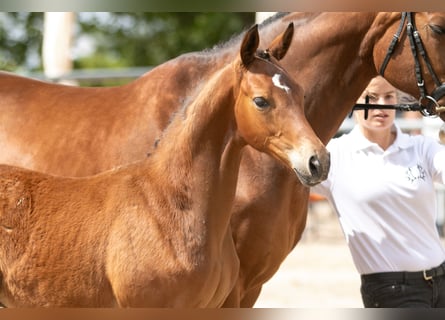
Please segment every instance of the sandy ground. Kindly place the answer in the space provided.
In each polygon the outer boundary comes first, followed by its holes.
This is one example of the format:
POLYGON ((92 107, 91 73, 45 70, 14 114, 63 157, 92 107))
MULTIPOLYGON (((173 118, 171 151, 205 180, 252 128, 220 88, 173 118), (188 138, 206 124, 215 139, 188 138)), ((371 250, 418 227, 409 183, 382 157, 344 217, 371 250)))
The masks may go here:
POLYGON ((359 275, 356 271, 336 217, 327 203, 320 202, 315 204, 309 212, 307 226, 301 241, 289 255, 273 278, 266 283, 259 298, 255 304, 255 308, 363 308, 359 290, 360 282, 359 275))
MULTIPOLYGON (((307 226, 301 240, 283 263, 277 273, 264 286, 261 294, 254 307, 259 308, 314 308, 318 309, 329 308, 363 308, 360 293, 360 278, 354 266, 337 218, 326 201, 320 201, 311 206, 308 215, 307 226)), ((445 246, 445 237, 441 238, 445 246)))

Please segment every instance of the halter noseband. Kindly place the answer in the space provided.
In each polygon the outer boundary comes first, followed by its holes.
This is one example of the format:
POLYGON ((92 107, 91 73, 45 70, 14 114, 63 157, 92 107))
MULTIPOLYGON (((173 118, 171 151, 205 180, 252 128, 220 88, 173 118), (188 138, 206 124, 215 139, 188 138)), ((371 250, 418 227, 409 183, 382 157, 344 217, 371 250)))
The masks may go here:
POLYGON ((424 47, 418 31, 413 20, 413 16, 412 12, 402 12, 402 15, 399 27, 391 42, 386 55, 379 72, 382 77, 396 45, 397 44, 406 21, 407 19, 407 34, 410 41, 410 45, 415 63, 415 72, 420 93, 419 104, 421 108, 420 112, 425 116, 429 116, 436 115, 442 112, 445 112, 445 106, 440 106, 437 101, 445 95, 445 83, 441 83, 433 69, 424 47), (418 55, 421 55, 436 85, 436 89, 429 95, 427 94, 418 55), (422 105, 424 101, 427 105, 422 105))

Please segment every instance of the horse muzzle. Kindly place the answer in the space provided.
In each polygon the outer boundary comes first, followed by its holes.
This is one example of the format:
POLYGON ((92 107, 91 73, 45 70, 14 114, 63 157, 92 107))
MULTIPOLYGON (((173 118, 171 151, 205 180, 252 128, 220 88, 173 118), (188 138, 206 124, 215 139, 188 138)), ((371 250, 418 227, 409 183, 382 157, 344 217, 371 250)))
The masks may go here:
POLYGON ((327 178, 330 167, 330 155, 328 151, 320 153, 321 154, 316 153, 308 158, 308 162, 303 166, 291 166, 302 184, 308 187, 313 186, 321 182, 327 178))

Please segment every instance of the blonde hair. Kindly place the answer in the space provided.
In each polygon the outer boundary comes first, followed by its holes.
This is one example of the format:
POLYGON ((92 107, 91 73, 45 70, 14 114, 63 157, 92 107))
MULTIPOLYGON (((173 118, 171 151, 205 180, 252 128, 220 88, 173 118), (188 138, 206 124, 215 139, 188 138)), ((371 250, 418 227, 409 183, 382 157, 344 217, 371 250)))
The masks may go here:
POLYGON ((361 95, 359 99, 364 99, 367 93, 366 92, 370 84, 376 79, 382 79, 385 81, 394 88, 396 95, 396 96, 397 103, 409 104, 417 102, 417 100, 412 96, 396 88, 383 77, 379 75, 371 79, 366 88, 361 95))

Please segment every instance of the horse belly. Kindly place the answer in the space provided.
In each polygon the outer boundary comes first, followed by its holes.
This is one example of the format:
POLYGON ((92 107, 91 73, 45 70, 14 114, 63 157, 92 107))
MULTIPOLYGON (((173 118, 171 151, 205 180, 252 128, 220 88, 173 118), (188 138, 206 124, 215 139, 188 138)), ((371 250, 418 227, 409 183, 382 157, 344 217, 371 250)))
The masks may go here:
POLYGON ((73 273, 71 280, 69 274, 63 277, 55 276, 51 279, 51 274, 47 273, 39 273, 38 268, 30 270, 26 267, 22 267, 10 273, 3 280, 0 297, 0 301, 7 307, 114 307, 116 303, 110 287, 105 283, 96 279, 90 283, 81 282, 85 279, 76 279, 77 275, 73 273))

